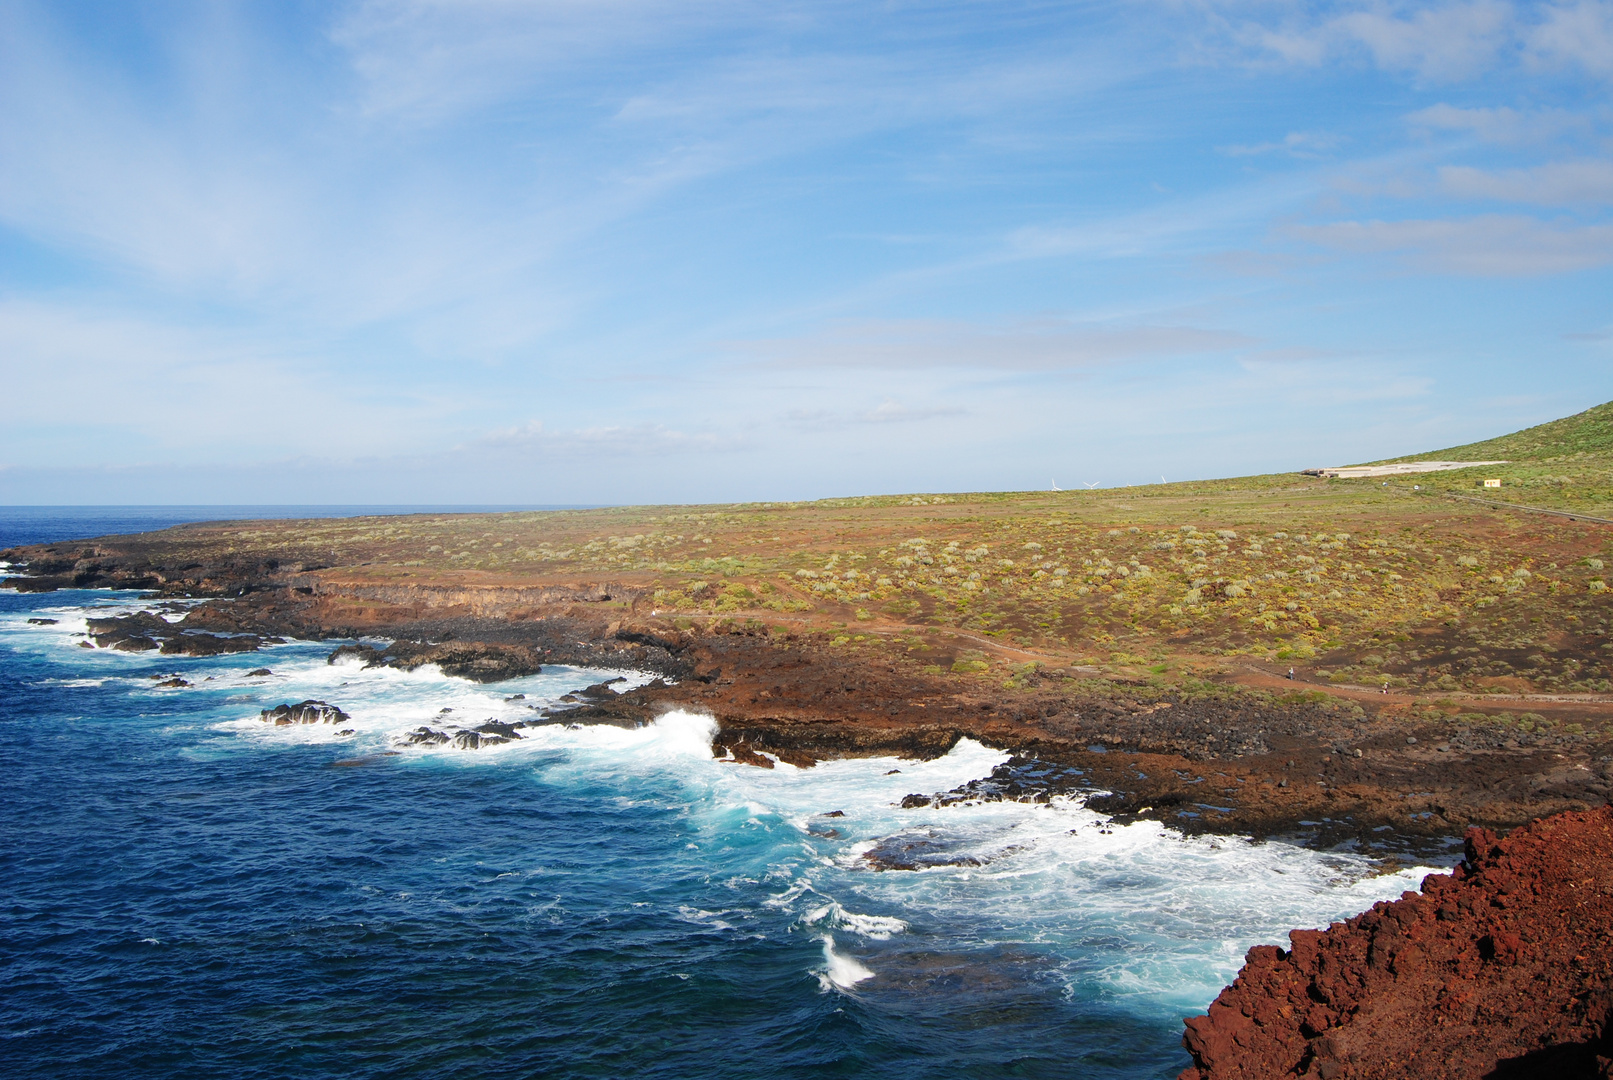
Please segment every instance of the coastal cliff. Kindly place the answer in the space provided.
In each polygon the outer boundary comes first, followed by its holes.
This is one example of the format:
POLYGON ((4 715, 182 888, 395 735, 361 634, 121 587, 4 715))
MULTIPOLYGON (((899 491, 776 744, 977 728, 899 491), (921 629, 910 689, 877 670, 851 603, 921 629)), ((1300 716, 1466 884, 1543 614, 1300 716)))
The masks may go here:
POLYGON ((1452 873, 1425 877, 1422 888, 1323 931, 1295 930, 1287 952, 1271 945, 1251 948, 1242 972, 1201 1017, 1189 1018, 1184 1043, 1196 1061, 1180 1080, 1270 1080, 1299 1076, 1335 1080, 1416 1077, 1426 1080, 1465 1080, 1483 1077, 1608 1077, 1613 1069, 1613 807, 1559 815, 1516 830, 1503 840, 1481 827, 1467 831, 1465 862, 1452 873))

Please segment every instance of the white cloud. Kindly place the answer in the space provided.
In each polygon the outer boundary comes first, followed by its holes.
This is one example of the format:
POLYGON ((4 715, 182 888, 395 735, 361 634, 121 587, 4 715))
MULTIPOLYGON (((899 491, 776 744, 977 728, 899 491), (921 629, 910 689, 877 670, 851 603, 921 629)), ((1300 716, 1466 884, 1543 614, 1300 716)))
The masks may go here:
POLYGON ((1221 352, 1256 345, 1254 338, 1232 331, 1180 325, 1117 325, 1073 323, 1065 320, 1049 319, 997 327, 943 320, 873 320, 842 324, 820 334, 798 338, 735 342, 733 347, 775 367, 897 370, 946 368, 1010 372, 1070 370, 1123 361, 1221 352))
POLYGON ((1565 273, 1613 264, 1613 225, 1552 224, 1521 216, 1488 215, 1456 220, 1352 221, 1289 228, 1291 235, 1332 250, 1360 254, 1403 254, 1418 265, 1433 270, 1464 275, 1510 277, 1565 273))
POLYGON ((1520 4, 1496 0, 1464 0, 1434 5, 1395 0, 1367 0, 1337 7, 1319 5, 1268 5, 1257 17, 1211 19, 1210 27, 1229 26, 1232 39, 1259 57, 1291 65, 1314 67, 1354 53, 1364 53, 1383 70, 1408 74, 1424 82, 1446 83, 1470 80, 1496 69, 1523 63, 1538 70, 1576 69, 1600 78, 1613 77, 1613 0, 1582 0, 1560 4, 1520 4))
POLYGON ((1291 132, 1279 141, 1245 145, 1232 145, 1219 148, 1221 152, 1233 156, 1256 156, 1276 152, 1282 152, 1298 158, 1318 158, 1336 149, 1342 141, 1339 136, 1325 132, 1291 132))
POLYGON ((1587 116, 1560 109, 1518 110, 1506 107, 1482 108, 1464 108, 1441 103, 1410 113, 1406 119, 1413 128, 1425 131, 1448 131, 1469 133, 1485 142, 1503 145, 1518 145, 1550 142, 1568 132, 1591 130, 1587 116))
POLYGON ((1545 18, 1527 35, 1531 60, 1543 67, 1576 66, 1595 76, 1613 79, 1613 3, 1608 0, 1580 0, 1572 5, 1550 5, 1545 10, 1545 18))
POLYGON ((1462 166, 1450 166, 1439 169, 1439 182, 1444 191, 1459 198, 1492 200, 1552 206, 1613 204, 1613 161, 1579 161, 1550 163, 1532 168, 1491 171, 1462 166))
POLYGON ((587 428, 550 430, 542 421, 532 421, 524 424, 492 431, 456 449, 456 453, 474 456, 496 453, 549 458, 588 457, 622 457, 651 458, 674 454, 695 454, 738 451, 750 444, 743 435, 733 433, 685 432, 659 424, 611 425, 587 428))
POLYGON ((871 409, 852 411, 825 409, 794 409, 785 416, 791 425, 804 430, 815 431, 837 430, 855 426, 915 423, 938 419, 951 419, 967 415, 967 410, 953 406, 916 408, 888 400, 871 409))
POLYGON ((1382 69, 1411 74, 1424 81, 1447 82, 1468 79, 1493 66, 1504 53, 1515 46, 1514 9, 1499 0, 1470 0, 1437 6, 1373 2, 1350 5, 1353 9, 1325 17, 1312 16, 1313 9, 1282 6, 1275 26, 1252 19, 1242 24, 1234 35, 1257 51, 1292 65, 1318 66, 1334 57, 1364 51, 1382 69))

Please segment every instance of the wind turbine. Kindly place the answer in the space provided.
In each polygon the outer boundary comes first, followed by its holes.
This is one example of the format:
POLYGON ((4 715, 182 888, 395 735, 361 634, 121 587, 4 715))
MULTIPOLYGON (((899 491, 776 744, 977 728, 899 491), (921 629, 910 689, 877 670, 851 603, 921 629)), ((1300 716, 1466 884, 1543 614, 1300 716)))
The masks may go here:
POLYGON ((1064 489, 1059 488, 1055 480, 1050 480, 1051 491, 1056 492, 1062 491, 1064 489))
POLYGON ((1094 489, 1101 484, 1101 480, 1088 483, 1085 485, 1088 490, 1094 489))

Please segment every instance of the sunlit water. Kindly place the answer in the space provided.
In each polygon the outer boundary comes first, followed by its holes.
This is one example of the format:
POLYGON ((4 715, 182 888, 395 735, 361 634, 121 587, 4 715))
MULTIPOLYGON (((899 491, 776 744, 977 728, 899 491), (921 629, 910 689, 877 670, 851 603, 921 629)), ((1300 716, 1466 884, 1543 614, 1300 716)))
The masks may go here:
POLYGON ((1253 943, 1282 941, 1288 927, 1321 925, 1415 886, 1424 870, 1374 878, 1364 860, 1236 839, 1188 839, 1150 823, 1114 828, 1072 799, 901 810, 903 794, 944 790, 988 773, 1006 755, 966 740, 941 760, 862 759, 765 770, 712 759, 710 718, 676 712, 645 728, 541 726, 511 745, 473 751, 398 746, 402 734, 423 724, 525 719, 563 693, 620 673, 560 668, 489 687, 443 676, 326 664, 331 644, 295 642, 236 657, 184 658, 80 648, 86 612, 137 608, 124 593, 0 594, 0 724, 7 796, 0 805, 0 1072, 7 1076, 374 1077, 1169 1077, 1185 1065, 1179 1021, 1209 1003, 1253 943), (962 865, 880 871, 861 855, 897 834, 920 839, 962 865), (307 698, 328 700, 352 714, 347 737, 330 726, 270 727, 258 710, 307 698), (191 689, 157 689, 151 676, 181 673, 191 689))

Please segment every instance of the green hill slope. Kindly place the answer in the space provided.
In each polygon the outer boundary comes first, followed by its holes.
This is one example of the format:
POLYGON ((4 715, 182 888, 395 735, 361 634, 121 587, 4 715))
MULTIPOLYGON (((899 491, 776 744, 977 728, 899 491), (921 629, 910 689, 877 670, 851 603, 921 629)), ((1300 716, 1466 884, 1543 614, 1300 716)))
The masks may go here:
MULTIPOLYGON (((1385 461, 1450 460, 1504 460, 1507 464, 1423 475, 1391 483, 1459 494, 1482 494, 1513 503, 1569 510, 1604 517, 1613 517, 1613 401, 1561 419, 1480 442, 1391 459, 1385 461), (1503 482, 1500 493, 1479 488, 1484 478, 1498 478, 1503 482)), ((1355 481, 1382 485, 1382 481, 1355 481)))
POLYGON ((1608 402, 1571 416, 1484 441, 1416 455, 1396 460, 1484 460, 1503 459, 1510 462, 1543 461, 1586 455, 1613 455, 1613 402, 1608 402))

